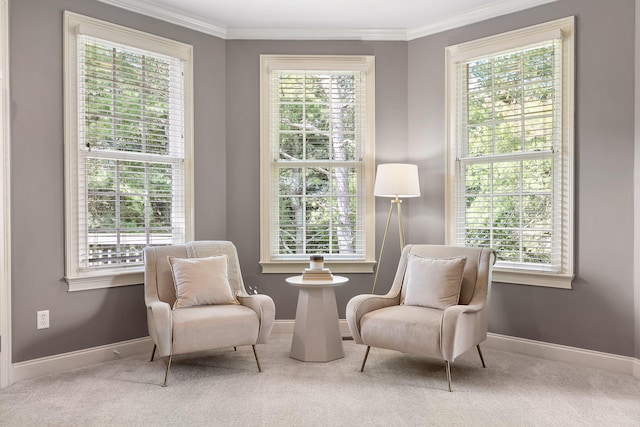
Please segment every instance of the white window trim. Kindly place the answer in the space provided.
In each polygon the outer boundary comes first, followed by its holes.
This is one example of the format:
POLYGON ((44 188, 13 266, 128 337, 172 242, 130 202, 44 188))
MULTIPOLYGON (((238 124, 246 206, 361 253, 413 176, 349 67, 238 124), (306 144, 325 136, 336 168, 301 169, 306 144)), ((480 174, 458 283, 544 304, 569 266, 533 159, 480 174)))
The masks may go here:
POLYGON ((180 58, 185 60, 184 74, 185 96, 184 102, 185 198, 185 241, 193 240, 194 211, 193 206, 193 52, 192 46, 107 22, 65 11, 64 16, 64 67, 65 121, 65 276, 69 291, 77 291, 140 284, 144 282, 144 266, 105 268, 97 268, 91 271, 81 270, 78 255, 79 232, 78 227, 78 170, 77 165, 78 153, 77 149, 78 129, 77 58, 77 33, 81 32, 122 44, 180 58))
POLYGON ((541 24, 448 47, 446 51, 446 88, 447 134, 445 243, 450 244, 454 241, 455 228, 454 207, 454 191, 456 179, 456 81, 456 63, 462 61, 528 45, 557 37, 561 34, 563 58, 562 70, 563 92, 562 109, 562 146, 563 154, 566 158, 563 168, 562 223, 562 254, 561 271, 557 273, 547 273, 530 270, 520 270, 495 267, 493 271, 493 281, 508 283, 570 289, 574 274, 574 68, 574 16, 541 24))
POLYGON ((329 55, 261 55, 260 59, 261 67, 260 71, 261 133, 260 139, 261 159, 260 167, 261 185, 260 216, 261 220, 260 245, 260 262, 263 273, 300 273, 309 262, 308 259, 300 260, 271 260, 269 235, 272 222, 270 205, 271 191, 269 176, 271 157, 270 153, 269 86, 269 74, 271 70, 297 70, 332 69, 363 70, 367 72, 366 87, 366 103, 365 153, 364 164, 366 189, 365 210, 365 232, 366 238, 365 259, 357 261, 347 260, 343 261, 325 260, 325 266, 335 273, 371 273, 375 264, 375 214, 373 192, 375 172, 375 69, 373 56, 359 55, 352 56, 348 55, 335 56, 329 55))

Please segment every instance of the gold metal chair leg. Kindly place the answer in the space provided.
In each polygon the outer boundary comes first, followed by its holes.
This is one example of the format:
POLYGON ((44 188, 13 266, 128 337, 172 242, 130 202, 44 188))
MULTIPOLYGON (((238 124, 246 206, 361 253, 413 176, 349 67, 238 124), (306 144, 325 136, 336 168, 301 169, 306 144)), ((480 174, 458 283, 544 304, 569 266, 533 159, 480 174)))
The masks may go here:
POLYGON ((366 352, 362 364, 360 372, 363 372, 368 355, 371 347, 369 346, 367 346, 366 352))
POLYGON ((261 368, 260 364, 256 350, 255 345, 252 345, 253 352, 255 357, 259 373, 260 371, 261 373, 261 368))
POLYGON ((158 345, 154 344, 151 357, 150 360, 150 362, 153 362, 154 361, 154 357, 157 347, 157 346, 158 345))
POLYGON ((452 392, 451 382, 451 378, 450 365, 449 361, 445 361, 445 366, 447 375, 449 392, 452 392))
POLYGON ((477 348, 482 364, 483 368, 487 368, 486 367, 482 352, 480 347, 478 343, 477 348))
POLYGON ((169 355, 167 364, 165 374, 164 380, 163 387, 166 387, 167 383, 167 379, 169 370, 171 365, 172 359, 172 355, 169 355))

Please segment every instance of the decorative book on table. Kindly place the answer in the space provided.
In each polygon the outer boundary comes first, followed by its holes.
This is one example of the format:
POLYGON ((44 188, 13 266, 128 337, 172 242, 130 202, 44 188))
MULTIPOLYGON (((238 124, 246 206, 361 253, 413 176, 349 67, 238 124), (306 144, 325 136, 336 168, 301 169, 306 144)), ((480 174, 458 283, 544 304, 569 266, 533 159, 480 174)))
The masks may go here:
POLYGON ((333 276, 329 268, 316 269, 312 269, 308 268, 304 270, 302 276, 303 280, 332 280, 333 276))

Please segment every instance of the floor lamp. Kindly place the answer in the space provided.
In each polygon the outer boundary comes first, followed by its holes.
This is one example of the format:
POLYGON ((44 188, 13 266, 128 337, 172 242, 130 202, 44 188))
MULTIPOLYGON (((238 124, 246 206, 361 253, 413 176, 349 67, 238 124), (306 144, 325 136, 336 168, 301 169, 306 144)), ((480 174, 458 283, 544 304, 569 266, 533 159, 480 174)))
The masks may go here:
POLYGON ((378 197, 392 197, 383 238, 372 290, 372 295, 375 291, 384 250, 390 222, 394 205, 397 209, 400 244, 400 250, 404 249, 404 233, 401 209, 402 198, 420 197, 420 189, 417 165, 411 164, 383 164, 378 165, 374 190, 374 195, 378 197))

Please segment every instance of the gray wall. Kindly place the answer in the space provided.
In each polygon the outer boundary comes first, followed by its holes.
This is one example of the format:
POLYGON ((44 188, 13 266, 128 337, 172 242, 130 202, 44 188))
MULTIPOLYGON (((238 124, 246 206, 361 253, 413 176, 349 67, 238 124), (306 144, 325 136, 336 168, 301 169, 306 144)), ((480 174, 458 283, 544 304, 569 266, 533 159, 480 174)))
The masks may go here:
POLYGON ((576 211, 575 222, 576 276, 572 290, 564 290, 495 283, 491 299, 490 332, 630 356, 634 355, 634 330, 633 233, 634 127, 634 1, 563 0, 543 6, 409 42, 409 153, 421 162, 421 173, 427 176, 428 193, 419 208, 412 211, 413 239, 437 243, 443 242, 444 217, 445 95, 444 91, 445 47, 451 45, 571 15, 576 15, 576 134, 576 211))
MULTIPOLYGON (((404 202, 407 242, 443 243, 444 239, 444 48, 449 45, 569 15, 577 15, 576 140, 576 278, 573 291, 503 284, 494 284, 489 329, 494 332, 630 356, 634 354, 633 222, 634 122, 634 0, 617 0, 614 6, 598 0, 563 0, 527 11, 408 42, 304 41, 225 41, 88 0, 10 0, 10 48, 12 119, 12 252, 13 362, 17 362, 139 337, 147 335, 142 286, 68 293, 64 280, 62 12, 66 9, 192 44, 195 56, 196 239, 230 239, 237 244, 246 285, 275 298, 278 319, 294 318, 297 292, 284 283, 284 275, 260 274, 259 262, 259 55, 263 53, 348 54, 372 54, 376 56, 376 162, 409 161, 419 164, 423 197, 404 202), (51 309, 51 329, 35 330, 35 311, 51 309)), ((336 289, 341 317, 349 297, 371 290, 373 274, 351 274, 349 284, 336 289)), ((397 238, 392 231, 382 264, 378 293, 388 289, 399 254, 397 238)), ((378 251, 389 204, 389 200, 376 200, 378 251)), ((640 337, 634 353, 640 358, 640 337)))
POLYGON ((226 238, 225 177, 226 173, 225 96, 225 66, 224 41, 206 35, 137 15, 93 1, 79 0, 11 0, 10 5, 10 49, 12 157, 12 316, 13 362, 17 362, 111 343, 147 335, 142 286, 131 286, 108 290, 95 290, 69 293, 64 279, 63 116, 63 11, 68 10, 188 43, 194 46, 195 106, 195 155, 196 237, 201 239, 226 238), (36 310, 50 309, 50 329, 36 330, 36 310))
POLYGON ((634 234, 635 238, 634 243, 635 252, 634 257, 635 273, 634 277, 635 287, 635 357, 640 360, 640 74, 638 71, 640 68, 640 0, 635 0, 635 26, 635 98, 635 174, 634 223, 635 227, 634 234))
MULTIPOLYGON (((227 41, 227 158, 228 166, 227 233, 238 249, 245 285, 272 296, 276 305, 276 318, 281 319, 294 319, 298 291, 285 283, 284 278, 288 275, 260 273, 259 259, 260 207, 260 183, 259 58, 260 54, 360 54, 375 55, 376 73, 376 157, 378 163, 406 160, 407 122, 407 42, 307 41, 227 41)), ((354 295, 371 291, 373 274, 346 274, 350 279, 348 285, 336 288, 339 313, 343 319, 346 302, 354 295)), ((386 292, 390 285, 400 253, 396 227, 387 242, 383 264, 378 283, 378 292, 386 292)), ((376 202, 378 236, 382 236, 390 199, 383 199, 376 202)), ((410 214, 412 201, 403 204, 405 218, 410 214)))

